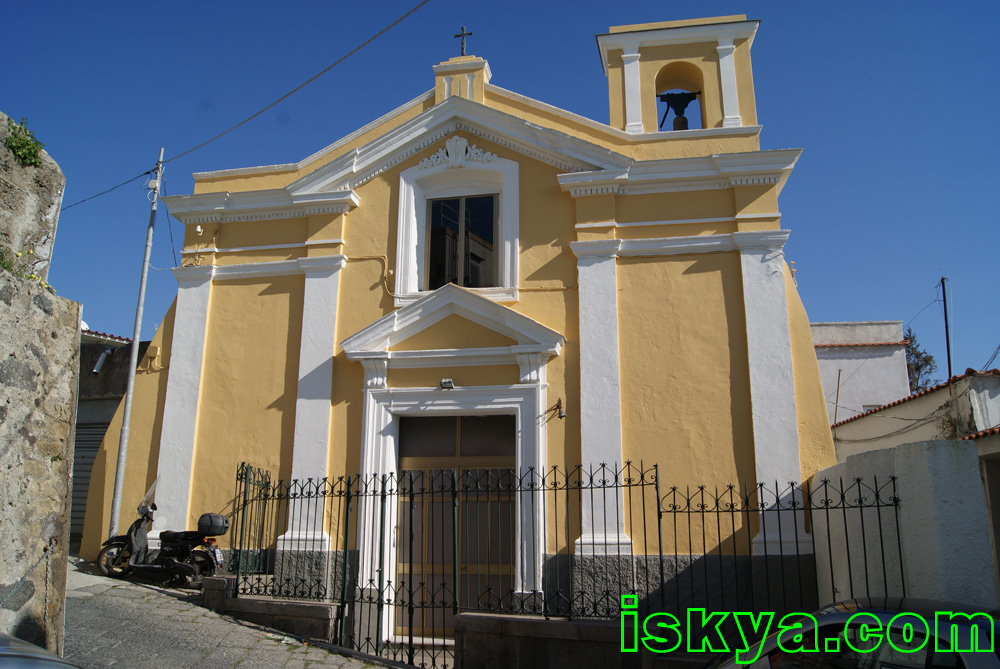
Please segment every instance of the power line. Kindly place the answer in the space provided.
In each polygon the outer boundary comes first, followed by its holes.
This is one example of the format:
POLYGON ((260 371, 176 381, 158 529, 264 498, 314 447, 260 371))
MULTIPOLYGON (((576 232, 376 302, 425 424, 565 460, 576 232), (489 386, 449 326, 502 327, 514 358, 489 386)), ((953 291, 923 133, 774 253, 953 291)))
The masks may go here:
MULTIPOLYGON (((217 140, 249 122, 290 97, 380 37, 428 3, 431 0, 423 0, 407 12, 333 63, 306 81, 257 112, 221 133, 202 143, 184 152, 163 161, 165 163, 181 158, 198 150, 217 140)), ((148 170, 113 187, 61 208, 65 211, 73 207, 109 193, 138 179, 151 174, 154 170, 148 170)))
POLYGON ((252 115, 221 133, 202 143, 186 151, 163 161, 167 163, 190 154, 208 145, 259 116, 274 107, 317 79, 377 39, 418 10, 431 0, 423 0, 403 15, 333 63, 303 83, 252 115))
POLYGON ((61 211, 65 211, 75 206, 109 193, 136 180, 152 173, 152 170, 148 170, 113 187, 64 207, 62 207, 61 211))

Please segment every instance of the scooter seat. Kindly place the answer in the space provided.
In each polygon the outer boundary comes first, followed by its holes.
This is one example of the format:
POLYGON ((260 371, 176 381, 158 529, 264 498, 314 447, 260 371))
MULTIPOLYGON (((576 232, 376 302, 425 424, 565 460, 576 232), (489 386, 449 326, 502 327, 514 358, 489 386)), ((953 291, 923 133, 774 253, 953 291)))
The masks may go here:
POLYGON ((193 531, 162 531, 160 534, 160 538, 161 542, 175 542, 200 541, 204 538, 199 532, 193 531))

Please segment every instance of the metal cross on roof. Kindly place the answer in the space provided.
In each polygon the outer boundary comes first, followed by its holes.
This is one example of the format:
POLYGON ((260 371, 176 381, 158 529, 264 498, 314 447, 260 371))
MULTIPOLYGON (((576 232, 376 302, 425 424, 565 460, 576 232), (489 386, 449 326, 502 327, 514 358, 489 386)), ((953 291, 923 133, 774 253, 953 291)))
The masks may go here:
POLYGON ((454 38, 461 38, 461 56, 466 56, 466 37, 474 34, 471 32, 466 32, 466 27, 462 25, 460 34, 454 34, 454 38))

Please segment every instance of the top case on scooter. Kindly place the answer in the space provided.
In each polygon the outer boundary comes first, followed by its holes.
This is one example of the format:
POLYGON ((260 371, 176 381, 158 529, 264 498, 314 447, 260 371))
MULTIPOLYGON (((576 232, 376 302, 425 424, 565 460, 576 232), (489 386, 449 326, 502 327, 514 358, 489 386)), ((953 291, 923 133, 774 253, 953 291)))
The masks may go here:
POLYGON ((198 532, 206 536, 216 536, 223 535, 229 530, 229 519, 221 514, 211 513, 201 514, 198 523, 198 532))

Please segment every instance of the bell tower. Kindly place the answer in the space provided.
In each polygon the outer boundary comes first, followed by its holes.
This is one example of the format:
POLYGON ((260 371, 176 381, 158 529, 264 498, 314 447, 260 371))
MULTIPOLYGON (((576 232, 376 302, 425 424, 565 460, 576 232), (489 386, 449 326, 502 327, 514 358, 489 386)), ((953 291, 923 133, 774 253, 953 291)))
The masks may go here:
POLYGON ((611 27, 608 33, 597 36, 603 66, 609 82, 610 125, 633 134, 658 132, 663 118, 663 131, 683 130, 686 123, 685 109, 697 106, 701 120, 700 126, 690 125, 688 129, 734 128, 757 125, 750 52, 759 21, 746 20, 745 14, 702 19, 611 27), (667 105, 662 115, 656 107, 658 98, 667 105), (680 120, 672 124, 666 116, 671 113, 680 120))

